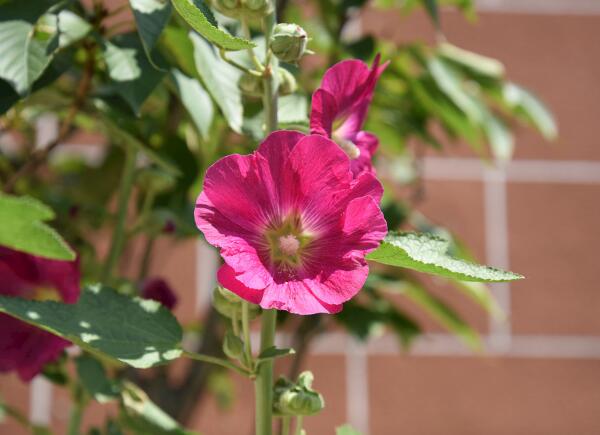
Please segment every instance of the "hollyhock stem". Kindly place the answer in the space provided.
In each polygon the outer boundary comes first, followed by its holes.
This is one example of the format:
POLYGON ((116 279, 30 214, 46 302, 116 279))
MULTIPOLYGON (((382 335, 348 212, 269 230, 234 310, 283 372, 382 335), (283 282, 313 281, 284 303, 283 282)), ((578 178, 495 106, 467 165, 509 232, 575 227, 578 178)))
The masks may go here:
MULTIPOLYGON (((277 91, 278 87, 277 76, 278 60, 271 54, 269 42, 276 22, 276 2, 272 0, 273 6, 272 11, 263 21, 263 26, 265 41, 265 69, 263 73, 264 81, 263 107, 265 118, 265 127, 267 135, 277 129, 277 91)), ((258 367, 255 383, 255 413, 256 435, 272 435, 273 369, 273 360, 268 360, 260 363, 258 367)), ((261 336, 260 352, 274 345, 277 310, 265 310, 262 315, 261 336)))
POLYGON ((119 192, 118 201, 117 220, 114 229, 109 253, 102 272, 101 281, 106 282, 111 276, 114 268, 120 256, 124 244, 125 234, 125 224, 127 213, 127 208, 133 185, 134 180, 137 152, 130 147, 126 147, 126 155, 119 192))
POLYGON ((246 363, 250 371, 254 371, 254 362, 252 356, 249 321, 249 309, 248 302, 244 301, 242 303, 242 328, 244 347, 244 351, 246 363))

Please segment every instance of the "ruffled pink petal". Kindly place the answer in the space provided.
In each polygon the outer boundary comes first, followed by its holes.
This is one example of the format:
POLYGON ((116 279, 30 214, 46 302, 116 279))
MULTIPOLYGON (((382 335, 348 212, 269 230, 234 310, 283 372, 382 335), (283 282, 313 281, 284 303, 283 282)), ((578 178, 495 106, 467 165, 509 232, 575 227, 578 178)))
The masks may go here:
POLYGON ((383 193, 383 187, 373 173, 367 172, 363 172, 354 179, 351 186, 351 190, 348 196, 349 200, 365 196, 371 197, 376 203, 380 203, 383 193))
POLYGON ((378 138, 374 135, 368 132, 360 131, 356 136, 353 142, 358 148, 360 151, 359 157, 351 160, 351 169, 355 177, 364 172, 369 172, 375 174, 375 170, 372 163, 372 159, 379 144, 378 138))
POLYGON ((299 281, 291 281, 280 283, 274 283, 266 288, 260 304, 264 309, 275 309, 288 311, 295 314, 306 315, 321 313, 326 313, 333 314, 341 311, 342 305, 329 304, 317 298, 303 282, 299 281))
POLYGON ((226 264, 218 270, 217 277, 219 282, 223 287, 236 294, 243 299, 255 304, 260 304, 263 294, 263 290, 249 288, 237 279, 235 271, 233 268, 226 264))
POLYGON ((351 200, 344 215, 343 236, 341 239, 341 246, 345 245, 353 250, 360 251, 363 256, 377 248, 387 233, 387 224, 383 215, 378 205, 372 197, 364 196, 351 200))
POLYGON ((324 89, 317 89, 312 96, 310 119, 310 123, 311 133, 331 137, 334 123, 339 111, 335 97, 324 89))
MULTIPOLYGON (((263 288, 272 281, 271 273, 266 269, 260 256, 260 235, 242 226, 235 220, 227 217, 217 209, 203 191, 199 196, 196 204, 195 215, 196 225, 203 233, 208 243, 221 249, 220 253, 227 264, 240 274, 239 278, 244 284, 254 288, 263 288)), ((235 177, 235 173, 230 176, 235 177)))

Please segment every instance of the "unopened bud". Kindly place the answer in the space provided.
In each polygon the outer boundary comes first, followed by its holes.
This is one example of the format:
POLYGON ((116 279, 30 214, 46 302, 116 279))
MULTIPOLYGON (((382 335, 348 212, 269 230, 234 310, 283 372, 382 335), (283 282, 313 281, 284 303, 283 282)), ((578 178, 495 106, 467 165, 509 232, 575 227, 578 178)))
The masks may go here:
POLYGON ((243 94, 247 96, 254 97, 261 97, 263 93, 264 87, 263 82, 263 78, 250 73, 244 73, 240 78, 238 82, 238 87, 243 94))
POLYGON ((313 378, 312 372, 303 372, 299 377, 295 384, 283 377, 278 380, 274 386, 274 412, 279 415, 293 416, 296 415, 312 415, 317 413, 324 408, 324 401, 322 395, 311 389, 313 378))
POLYGON ((308 36, 304 29, 296 24, 284 23, 280 23, 274 27, 270 42, 271 49, 274 55, 282 61, 290 63, 297 63, 306 51, 306 47, 308 42, 308 36))
POLYGON ((284 68, 279 68, 279 94, 283 96, 293 94, 297 89, 297 83, 294 75, 284 68))
POLYGON ((214 8, 224 15, 233 18, 239 19, 244 18, 253 20, 260 19, 268 15, 272 10, 272 5, 270 0, 212 0, 211 4, 212 4, 214 8))
POLYGON ((242 356, 244 351, 244 345, 243 341, 230 330, 225 334, 223 345, 223 352, 230 358, 235 360, 239 360, 242 356))

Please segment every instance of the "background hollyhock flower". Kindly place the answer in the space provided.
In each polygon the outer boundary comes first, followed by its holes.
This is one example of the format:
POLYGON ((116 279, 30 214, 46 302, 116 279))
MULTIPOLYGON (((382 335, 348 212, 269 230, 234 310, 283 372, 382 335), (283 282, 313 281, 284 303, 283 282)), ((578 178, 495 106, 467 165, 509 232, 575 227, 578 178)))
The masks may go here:
POLYGON ((351 170, 356 175, 366 171, 373 172, 371 159, 378 146, 378 140, 376 136, 362 130, 377 80, 388 64, 379 65, 381 55, 377 55, 371 69, 363 62, 359 60, 347 60, 337 63, 326 71, 320 87, 313 94, 310 121, 311 132, 332 138, 348 155, 351 159, 351 170))
POLYGON ((153 278, 144 282, 141 296, 146 299, 151 299, 159 302, 167 308, 172 311, 177 304, 178 298, 167 282, 161 278, 153 278))
MULTIPOLYGON (((76 303, 80 293, 80 277, 78 261, 69 262, 53 260, 37 257, 0 246, 0 294, 31 299, 46 299, 61 300, 67 303, 76 303)), ((28 381, 40 372, 45 364, 57 360, 63 349, 69 346, 70 342, 4 314, 0 314, 0 371, 16 371, 22 380, 28 381)))
POLYGON ((245 299, 268 309, 273 308, 299 314, 334 313, 360 290, 368 275, 368 266, 364 258, 367 253, 376 248, 386 233, 386 223, 378 206, 382 193, 382 186, 372 174, 366 172, 353 179, 348 157, 334 142, 320 135, 306 136, 298 132, 278 131, 268 136, 255 153, 246 156, 230 155, 218 161, 207 170, 203 191, 197 200, 195 216, 197 226, 204 234, 208 242, 220 249, 225 262, 217 274, 221 285, 245 299))

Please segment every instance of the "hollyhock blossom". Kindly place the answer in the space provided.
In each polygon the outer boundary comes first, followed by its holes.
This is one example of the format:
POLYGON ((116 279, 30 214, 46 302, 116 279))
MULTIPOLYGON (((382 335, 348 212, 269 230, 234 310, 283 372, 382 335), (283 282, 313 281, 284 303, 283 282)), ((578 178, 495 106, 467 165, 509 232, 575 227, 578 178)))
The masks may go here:
POLYGON ((157 301, 172 311, 177 304, 178 300, 177 296, 166 281, 161 278, 153 278, 144 282, 141 294, 143 298, 157 301))
POLYGON ((219 248, 225 263, 217 273, 220 284, 245 299, 268 309, 286 310, 296 314, 335 313, 361 289, 369 273, 365 255, 376 248, 386 233, 386 223, 378 206, 382 193, 382 186, 372 174, 365 173, 353 178, 348 157, 337 144, 320 135, 307 136, 294 131, 277 131, 268 136, 256 152, 250 155, 230 155, 219 160, 207 170, 203 190, 197 201, 195 215, 196 224, 211 244, 219 248))
MULTIPOLYGON (((76 303, 80 293, 80 276, 78 260, 72 262, 52 260, 34 256, 0 246, 0 294, 8 296, 21 297, 29 299, 47 299, 60 300, 67 303, 76 303)), ((40 372, 45 364, 56 360, 64 349, 69 346, 70 342, 7 315, 0 313, 0 372, 15 370, 23 381, 29 381, 40 372)))
POLYGON ((377 55, 371 69, 363 62, 359 60, 346 60, 338 63, 327 70, 322 80, 321 86, 313 93, 310 121, 311 132, 332 138, 348 155, 351 159, 351 168, 355 176, 363 172, 373 172, 372 157, 378 146, 378 140, 376 136, 362 130, 375 87, 378 79, 388 64, 379 65, 381 56, 377 55))

